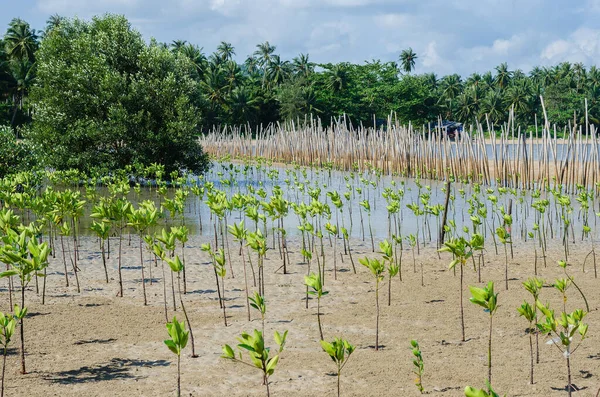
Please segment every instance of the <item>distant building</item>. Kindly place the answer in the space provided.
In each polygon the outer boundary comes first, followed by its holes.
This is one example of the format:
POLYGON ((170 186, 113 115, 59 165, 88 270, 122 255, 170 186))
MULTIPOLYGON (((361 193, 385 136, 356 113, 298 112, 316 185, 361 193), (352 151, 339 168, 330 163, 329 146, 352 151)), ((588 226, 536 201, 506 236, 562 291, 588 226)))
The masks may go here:
POLYGON ((454 121, 442 120, 440 123, 440 121, 429 123, 429 127, 432 133, 436 133, 441 131, 442 135, 451 139, 455 139, 458 136, 463 132, 463 124, 459 122, 454 121))

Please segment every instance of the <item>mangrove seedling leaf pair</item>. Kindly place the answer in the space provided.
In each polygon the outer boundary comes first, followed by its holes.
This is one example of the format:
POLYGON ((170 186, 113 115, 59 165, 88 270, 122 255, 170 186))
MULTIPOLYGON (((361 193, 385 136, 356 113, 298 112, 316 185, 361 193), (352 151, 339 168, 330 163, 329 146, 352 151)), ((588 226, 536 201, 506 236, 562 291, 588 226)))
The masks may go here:
POLYGON ((181 397, 181 374, 180 370, 181 352, 187 345, 189 332, 185 330, 185 324, 183 321, 179 323, 174 315, 172 322, 167 323, 166 326, 170 339, 165 340, 164 342, 171 352, 177 355, 177 397, 181 397))
POLYGON ((238 340, 240 343, 237 345, 239 349, 237 358, 232 346, 226 345, 222 346, 223 355, 220 357, 247 365, 258 369, 262 372, 263 378, 263 384, 266 386, 267 396, 270 397, 269 384, 269 378, 274 372, 278 363, 280 355, 283 352, 288 332, 287 329, 282 335, 275 330, 274 335, 275 342, 278 346, 277 352, 273 357, 271 354, 271 349, 266 347, 262 331, 254 330, 252 334, 243 332, 238 340), (242 351, 246 352, 249 355, 251 363, 244 361, 242 351))
POLYGON ((340 378, 341 372, 347 363, 351 355, 355 351, 355 347, 346 340, 336 337, 332 342, 328 342, 321 340, 321 344, 322 348, 330 357, 336 364, 337 368, 337 393, 338 397, 340 396, 340 378))

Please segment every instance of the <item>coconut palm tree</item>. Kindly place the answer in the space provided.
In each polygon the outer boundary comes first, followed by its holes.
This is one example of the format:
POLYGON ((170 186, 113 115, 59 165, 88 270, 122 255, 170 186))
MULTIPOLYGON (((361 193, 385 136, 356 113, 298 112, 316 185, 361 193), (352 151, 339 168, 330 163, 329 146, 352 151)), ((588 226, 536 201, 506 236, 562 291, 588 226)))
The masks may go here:
POLYGON ((235 125, 239 125, 254 121, 258 109, 257 102, 252 93, 247 87, 242 85, 235 88, 231 93, 229 100, 229 106, 231 111, 232 123, 235 125))
POLYGON ((242 84, 244 77, 242 72, 238 64, 234 61, 230 61, 232 60, 226 62, 223 69, 225 77, 228 87, 228 92, 234 91, 233 90, 242 84))
POLYGON ((273 55, 267 69, 267 74, 269 86, 271 88, 282 83, 289 77, 290 73, 290 66, 289 61, 282 61, 279 55, 273 55))
POLYGON ((508 66, 506 62, 505 62, 495 67, 496 73, 495 81, 495 85, 501 89, 504 89, 508 87, 510 83, 513 72, 508 70, 508 66))
POLYGON ((35 53, 38 47, 38 36, 33 28, 32 30, 29 24, 21 19, 15 17, 9 24, 9 26, 4 38, 5 49, 7 54, 10 59, 25 59, 31 62, 35 62, 35 53))
POLYGON ((587 84, 591 89, 595 89, 600 87, 600 70, 594 65, 595 66, 591 66, 587 74, 587 84))
POLYGON ((415 62, 418 57, 414 51, 410 47, 407 49, 402 51, 399 58, 402 69, 407 73, 409 73, 415 69, 415 62))
POLYGON ((530 112, 531 108, 531 101, 532 97, 528 81, 522 80, 521 82, 513 84, 507 91, 505 97, 506 102, 508 109, 512 108, 516 115, 522 116, 526 116, 530 112))
POLYGON ((258 65, 262 67, 265 71, 271 60, 273 55, 276 48, 276 46, 272 46, 267 40, 265 42, 256 46, 257 48, 253 55, 257 59, 258 65))
POLYGON ((295 74, 306 79, 314 72, 314 63, 310 62, 308 54, 301 54, 298 56, 293 58, 292 63, 292 69, 295 74))
POLYGON ((171 43, 170 48, 171 46, 171 51, 175 53, 181 51, 183 47, 187 44, 187 41, 185 40, 173 40, 171 43))
POLYGON ((180 48, 180 53, 190 60, 194 68, 196 74, 195 78, 198 80, 202 79, 207 66, 207 61, 206 57, 202 51, 202 49, 195 45, 189 43, 180 48))
POLYGON ((46 23, 46 27, 43 33, 44 38, 47 35, 51 32, 56 29, 65 21, 65 17, 61 16, 58 14, 53 14, 47 19, 46 23))
POLYGON ((222 61, 228 61, 232 60, 233 55, 236 55, 234 47, 230 43, 223 41, 222 41, 217 48, 216 52, 220 57, 222 61))
POLYGON ((503 93, 498 89, 488 91, 482 102, 482 113, 488 116, 489 120, 494 123, 502 122, 505 118, 505 114, 504 97, 503 93))
POLYGON ((343 63, 339 63, 332 66, 327 72, 329 82, 328 87, 332 89, 336 93, 340 92, 347 86, 349 78, 347 64, 343 63))

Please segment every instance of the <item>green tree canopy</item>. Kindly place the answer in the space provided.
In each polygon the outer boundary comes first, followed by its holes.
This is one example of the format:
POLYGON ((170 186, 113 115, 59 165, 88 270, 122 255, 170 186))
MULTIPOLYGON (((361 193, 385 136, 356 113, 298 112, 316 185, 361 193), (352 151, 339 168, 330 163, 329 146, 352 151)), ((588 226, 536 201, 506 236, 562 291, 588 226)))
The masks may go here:
POLYGON ((198 86, 192 78, 198 72, 190 58, 179 52, 171 52, 166 47, 153 42, 146 44, 139 33, 133 29, 123 16, 106 15, 87 22, 77 19, 63 21, 43 40, 37 55, 37 83, 31 93, 37 111, 33 126, 33 138, 46 147, 49 164, 58 168, 76 168, 86 171, 93 167, 118 168, 135 163, 145 164, 156 163, 164 164, 167 170, 186 169, 199 173, 206 169, 208 161, 196 139, 201 122, 197 106, 199 99, 198 86))

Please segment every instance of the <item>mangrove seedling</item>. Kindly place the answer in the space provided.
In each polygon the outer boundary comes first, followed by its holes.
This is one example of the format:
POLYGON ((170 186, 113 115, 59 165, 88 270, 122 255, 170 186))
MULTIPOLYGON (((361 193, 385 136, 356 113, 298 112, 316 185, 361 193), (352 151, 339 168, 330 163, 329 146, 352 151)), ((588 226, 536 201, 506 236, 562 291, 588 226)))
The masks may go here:
POLYGON ((494 282, 489 282, 486 287, 482 288, 471 286, 469 288, 473 297, 469 298, 471 302, 484 308, 485 312, 489 313, 489 328, 488 351, 488 383, 491 384, 492 368, 492 334, 493 316, 497 309, 497 299, 498 293, 494 293, 494 282))
POLYGON ((385 264, 377 259, 364 258, 359 260, 359 262, 370 270, 375 279, 376 284, 375 287, 376 309, 376 334, 375 349, 377 352, 379 345, 379 316, 380 312, 379 305, 379 290, 380 282, 384 280, 385 264))
POLYGON ((240 342, 237 346, 239 350, 237 358, 232 348, 228 344, 222 347, 223 354, 221 357, 227 359, 258 369, 262 372, 263 385, 266 386, 267 397, 270 397, 269 382, 269 378, 274 372, 278 363, 280 355, 283 352, 288 332, 287 329, 282 335, 275 331, 274 336, 275 341, 278 346, 277 353, 271 357, 271 349, 266 347, 262 332, 255 330, 252 335, 244 332, 238 340, 240 342), (243 360, 242 350, 246 351, 250 357, 251 363, 243 360))
POLYGON ((507 245, 511 243, 511 237, 507 230, 503 227, 498 227, 496 230, 496 234, 503 245, 505 254, 505 289, 508 290, 508 256, 507 245))
POLYGON ((500 397, 492 388, 490 384, 488 382, 488 392, 484 389, 476 389, 472 387, 468 386, 465 389, 464 394, 465 392, 465 397, 500 397))
POLYGON ((3 360, 1 381, 0 390, 0 397, 4 397, 5 373, 7 352, 8 346, 11 340, 15 330, 16 325, 16 321, 14 317, 10 314, 0 313, 0 343, 3 349, 3 360))
POLYGON ((172 259, 166 257, 165 260, 173 272, 177 274, 177 278, 178 288, 180 303, 183 312, 188 325, 192 346, 192 357, 196 359, 195 347, 193 333, 190 321, 184 304, 182 291, 181 286, 181 274, 185 266, 178 256, 176 256, 172 259))
POLYGON ((415 384, 422 395, 424 390, 422 383, 422 379, 424 371, 424 364, 419 344, 416 340, 411 340, 411 344, 412 354, 414 356, 413 363, 414 368, 413 369, 413 373, 416 375, 415 384))
MULTIPOLYGON (((535 317, 535 325, 538 321, 537 312, 537 307, 535 303, 539 299, 539 295, 543 286, 544 281, 540 279, 536 278, 531 278, 524 282, 523 281, 523 286, 528 292, 532 294, 533 299, 533 303, 532 307, 534 311, 535 317)), ((539 363, 539 342, 538 344, 539 336, 539 331, 536 326, 534 330, 536 341, 536 363, 540 364, 539 363)))
POLYGON ((308 291, 308 294, 313 295, 317 297, 317 314, 318 324, 321 342, 324 339, 323 334, 321 321, 320 316, 320 301, 321 297, 326 295, 330 292, 326 291, 323 291, 323 286, 321 278, 320 273, 311 273, 307 276, 305 276, 305 283, 308 287, 313 289, 308 291))
POLYGON ((323 340, 320 342, 323 349, 330 357, 336 364, 337 368, 337 396, 340 397, 340 377, 342 369, 345 367, 351 355, 354 351, 355 347, 346 340, 337 337, 331 342, 327 342, 323 340))
POLYGON ((25 291, 34 276, 44 277, 44 273, 41 273, 48 265, 49 246, 45 242, 38 245, 35 236, 29 234, 26 228, 20 234, 11 229, 5 237, 5 244, 0 250, 0 261, 10 265, 11 269, 0 273, 0 278, 18 276, 20 280, 21 288, 21 310, 15 304, 15 315, 20 321, 21 357, 21 373, 26 375, 25 356, 24 320, 27 312, 25 305, 25 291))
POLYGON ((534 364, 533 341, 533 334, 535 331, 533 325, 536 321, 537 316, 536 311, 528 302, 524 301, 524 303, 517 309, 520 315, 529 321, 529 325, 528 329, 530 350, 530 384, 534 384, 534 364))
POLYGON ((187 344, 189 331, 185 331, 185 322, 178 322, 174 315, 172 322, 167 323, 166 326, 170 339, 164 340, 165 345, 175 354, 177 355, 177 397, 181 397, 181 373, 180 369, 181 351, 185 348, 187 344))
POLYGON ((262 326, 262 330, 264 333, 264 327, 266 311, 267 307, 266 308, 266 303, 263 297, 257 292, 254 292, 254 297, 250 297, 249 299, 251 307, 252 307, 260 312, 261 316, 262 326))
POLYGON ((569 314, 563 311, 559 317, 555 317, 554 310, 550 309, 549 305, 544 305, 538 300, 536 303, 537 308, 545 315, 545 321, 536 325, 544 333, 553 335, 553 338, 548 341, 547 344, 553 344, 560 350, 566 359, 568 384, 567 385, 569 397, 571 397, 573 389, 571 379, 571 357, 579 347, 586 337, 588 329, 588 325, 583 323, 583 319, 587 313, 581 309, 577 309, 569 314), (575 344, 575 336, 579 333, 579 341, 575 344))

